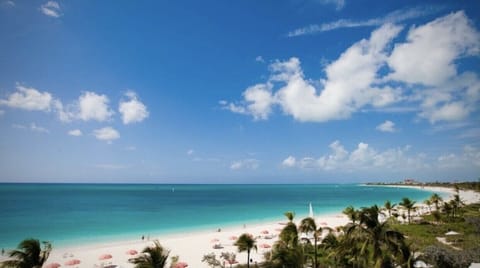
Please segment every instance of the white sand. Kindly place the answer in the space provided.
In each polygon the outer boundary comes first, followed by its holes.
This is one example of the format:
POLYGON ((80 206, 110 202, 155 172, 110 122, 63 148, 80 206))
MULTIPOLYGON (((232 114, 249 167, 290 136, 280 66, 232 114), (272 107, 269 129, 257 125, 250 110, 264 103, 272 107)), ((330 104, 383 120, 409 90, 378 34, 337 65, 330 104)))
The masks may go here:
MULTIPOLYGON (((286 223, 287 219, 281 219, 277 222, 262 224, 245 226, 240 226, 233 228, 222 229, 221 232, 213 230, 167 235, 160 237, 150 237, 150 241, 143 241, 139 239, 136 241, 124 241, 112 243, 97 243, 74 247, 54 247, 49 259, 47 265, 55 262, 59 263, 64 267, 101 267, 102 264, 115 264, 121 267, 134 267, 127 260, 133 256, 127 254, 126 252, 132 249, 141 252, 144 247, 152 244, 151 240, 158 239, 163 246, 171 251, 170 256, 178 255, 181 261, 188 263, 190 268, 196 268, 209 267, 201 261, 204 255, 213 252, 219 257, 221 252, 236 252, 239 263, 245 263, 247 258, 246 253, 238 253, 236 248, 233 244, 232 236, 239 236, 244 233, 248 233, 254 236, 265 237, 262 231, 266 230, 275 236, 273 239, 257 238, 258 251, 252 253, 251 258, 255 261, 261 262, 264 251, 270 250, 261 247, 262 244, 272 245, 277 239, 279 233, 286 223), (66 266, 65 262, 72 259, 77 259, 81 261, 80 265, 72 266, 66 266), (113 259, 103 260, 97 259, 104 254, 111 254, 113 259), (214 243, 219 243, 225 248, 221 249, 213 249, 214 243)), ((340 212, 338 214, 328 215, 324 215, 316 217, 316 223, 322 227, 326 226, 333 227, 341 226, 347 224, 348 218, 340 212)), ((480 202, 480 194, 470 191, 461 191, 460 196, 465 203, 469 203, 480 202)), ((392 187, 414 187, 432 191, 438 193, 448 193, 451 199, 455 193, 451 188, 434 187, 406 186, 389 186, 392 187)))
MULTIPOLYGON (((128 241, 118 242, 114 244, 92 244, 85 246, 62 248, 54 248, 48 260, 47 265, 56 261, 64 266, 64 263, 72 259, 77 259, 82 260, 80 264, 72 267, 101 267, 102 264, 116 264, 122 267, 134 267, 127 260, 132 257, 125 253, 133 248, 139 252, 148 245, 152 245, 152 240, 158 239, 163 246, 170 250, 170 256, 179 255, 180 261, 188 263, 189 267, 196 268, 209 267, 201 261, 204 255, 212 252, 216 253, 218 260, 221 252, 234 252, 237 256, 237 260, 241 263, 246 263, 247 253, 238 253, 236 248, 233 244, 235 241, 230 238, 233 236, 239 236, 244 233, 248 233, 261 238, 257 238, 258 251, 251 253, 251 260, 259 262, 263 259, 263 253, 271 249, 260 247, 264 244, 272 245, 277 239, 280 232, 287 220, 285 219, 278 222, 248 226, 239 226, 235 228, 222 229, 221 232, 210 230, 199 232, 186 233, 162 236, 163 237, 151 237, 149 241, 128 241), (113 258, 104 261, 97 259, 104 254, 111 254, 113 258), (268 239, 263 238, 267 234, 263 234, 264 230, 268 231, 269 235, 274 235, 274 238, 268 239), (219 243, 225 248, 221 249, 213 249, 214 243, 219 243)), ((344 215, 340 214, 316 217, 316 222, 322 227, 326 226, 335 227, 344 225, 348 222, 348 218, 344 215)))

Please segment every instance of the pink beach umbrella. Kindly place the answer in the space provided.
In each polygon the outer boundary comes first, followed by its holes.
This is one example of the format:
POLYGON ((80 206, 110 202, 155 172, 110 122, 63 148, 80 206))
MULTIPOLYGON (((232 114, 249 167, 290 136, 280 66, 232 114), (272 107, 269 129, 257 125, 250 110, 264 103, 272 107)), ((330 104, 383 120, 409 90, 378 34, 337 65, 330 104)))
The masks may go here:
POLYGON ((71 266, 77 265, 81 263, 81 261, 77 259, 72 259, 70 260, 64 263, 66 264, 64 265, 71 266))
POLYGON ((188 267, 188 264, 185 262, 179 262, 177 263, 172 267, 177 268, 183 268, 188 267))
POLYGON ((210 241, 213 243, 215 243, 221 241, 219 239, 215 238, 210 241))
POLYGON ((99 260, 105 260, 113 258, 112 257, 112 255, 110 254, 104 254, 100 256, 99 255, 99 260))
POLYGON ((129 255, 134 255, 138 254, 138 251, 133 249, 131 249, 127 251, 126 254, 129 255))
POLYGON ((272 247, 268 244, 261 244, 260 247, 263 248, 270 248, 272 247))
POLYGON ((269 231, 268 230, 264 230, 260 232, 263 234, 269 234, 269 231))
POLYGON ((61 264, 59 263, 54 262, 56 263, 51 263, 45 266, 47 268, 57 268, 61 267, 61 264))
POLYGON ((239 238, 236 236, 230 236, 230 238, 228 239, 232 240, 236 240, 239 238))

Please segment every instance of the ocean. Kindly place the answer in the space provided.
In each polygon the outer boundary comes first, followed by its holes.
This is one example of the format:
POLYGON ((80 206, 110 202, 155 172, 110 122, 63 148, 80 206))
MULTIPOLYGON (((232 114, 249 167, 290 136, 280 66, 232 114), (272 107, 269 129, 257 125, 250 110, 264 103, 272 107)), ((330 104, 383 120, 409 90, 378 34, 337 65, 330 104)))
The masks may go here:
POLYGON ((294 211, 297 219, 307 216, 310 201, 314 209, 315 215, 337 213, 350 205, 358 208, 375 204, 382 206, 387 199, 397 204, 404 196, 421 202, 430 196, 431 192, 417 189, 369 186, 354 184, 275 185, 182 185, 152 184, 0 184, 0 247, 7 249, 14 248, 21 240, 32 237, 45 241, 51 241, 54 246, 69 246, 109 240, 137 239, 143 235, 159 235, 175 232, 222 228, 247 224, 266 222, 284 219, 283 212, 294 211))

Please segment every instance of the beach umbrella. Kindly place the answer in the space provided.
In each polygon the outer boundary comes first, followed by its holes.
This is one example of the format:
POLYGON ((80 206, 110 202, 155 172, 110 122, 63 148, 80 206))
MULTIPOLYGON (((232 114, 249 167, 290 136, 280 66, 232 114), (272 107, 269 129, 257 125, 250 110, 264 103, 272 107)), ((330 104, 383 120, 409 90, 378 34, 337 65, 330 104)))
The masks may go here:
POLYGON ((134 249, 131 249, 127 251, 126 254, 129 255, 134 255, 138 254, 138 251, 134 249))
POLYGON ((178 262, 172 267, 177 268, 183 268, 188 267, 188 264, 185 262, 178 262))
POLYGON ((112 257, 112 255, 110 254, 104 254, 100 256, 99 255, 99 260, 105 260, 113 258, 112 257))
POLYGON ((47 268, 57 268, 61 267, 61 264, 59 263, 54 262, 56 263, 51 263, 45 266, 47 268))
POLYGON ((71 266, 77 265, 81 263, 81 261, 77 259, 72 259, 70 260, 64 263, 66 264, 64 265, 71 266))
POLYGON ((215 243, 221 241, 219 239, 215 238, 211 240, 211 243, 215 243))
POLYGON ((266 244, 261 244, 260 247, 263 248, 271 248, 271 246, 270 245, 265 243, 266 244))
POLYGON ((268 230, 265 230, 261 231, 261 234, 269 234, 269 231, 268 230))
POLYGON ((230 236, 229 239, 232 240, 236 240, 239 238, 236 236, 230 236))

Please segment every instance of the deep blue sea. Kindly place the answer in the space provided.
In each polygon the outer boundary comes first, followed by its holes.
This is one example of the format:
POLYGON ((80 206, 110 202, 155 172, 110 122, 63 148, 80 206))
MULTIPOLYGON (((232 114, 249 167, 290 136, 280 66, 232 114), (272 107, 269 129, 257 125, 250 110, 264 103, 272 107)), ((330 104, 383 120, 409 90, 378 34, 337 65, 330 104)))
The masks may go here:
POLYGON ((308 215, 308 205, 311 201, 316 215, 339 212, 349 205, 360 207, 376 204, 380 206, 387 200, 397 203, 405 196, 421 202, 432 194, 422 190, 399 188, 367 186, 352 184, 278 185, 177 185, 119 184, 0 184, 0 248, 13 248, 23 239, 32 237, 53 242, 54 246, 63 245, 73 245, 110 239, 134 239, 146 234, 157 235, 176 231, 209 229, 283 219, 284 211, 295 211, 297 218, 308 215))

